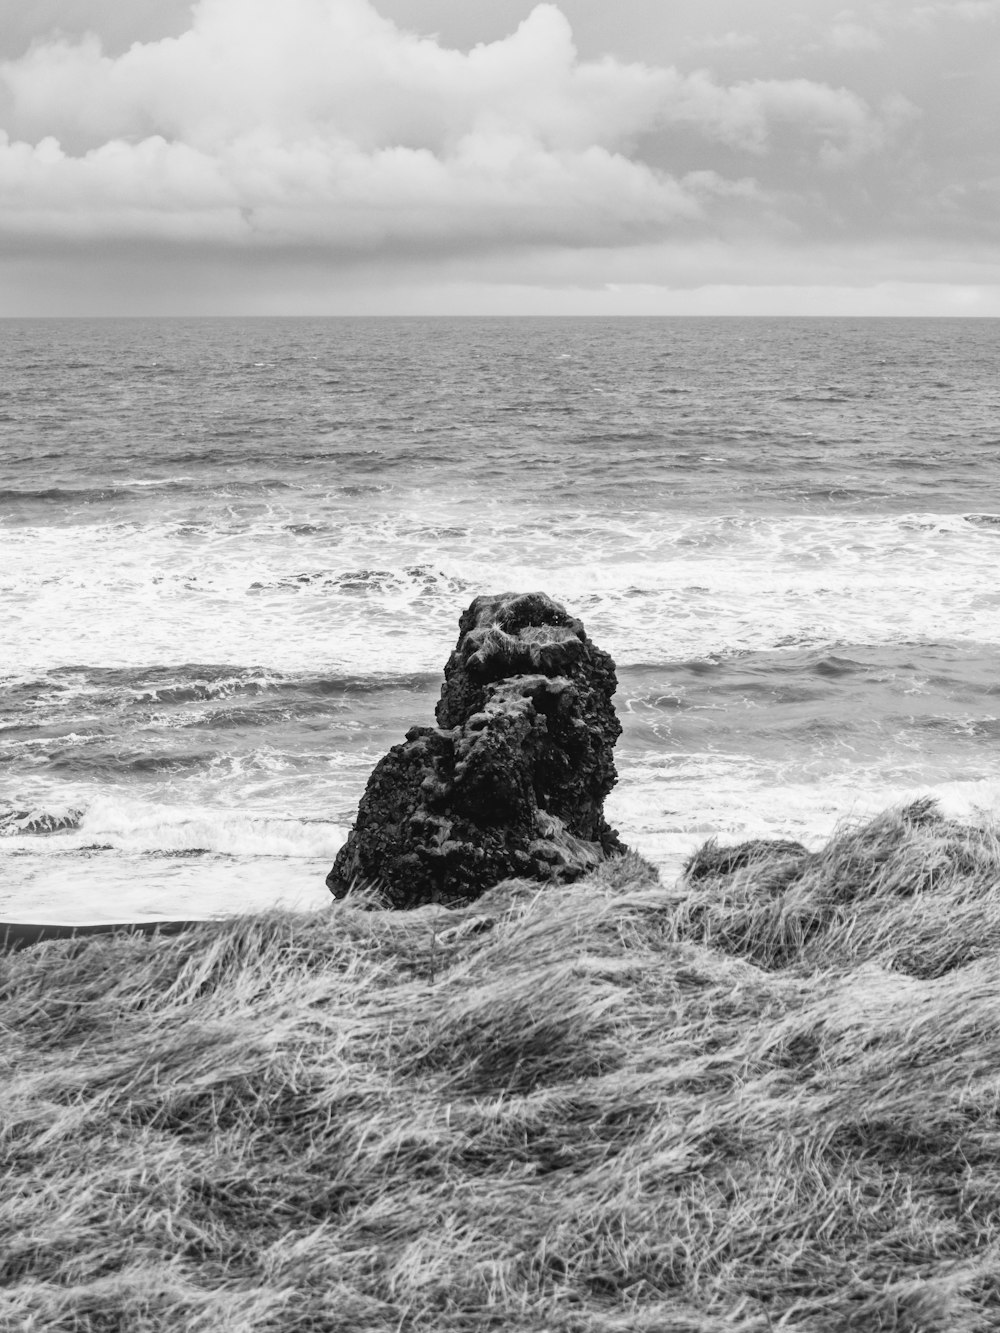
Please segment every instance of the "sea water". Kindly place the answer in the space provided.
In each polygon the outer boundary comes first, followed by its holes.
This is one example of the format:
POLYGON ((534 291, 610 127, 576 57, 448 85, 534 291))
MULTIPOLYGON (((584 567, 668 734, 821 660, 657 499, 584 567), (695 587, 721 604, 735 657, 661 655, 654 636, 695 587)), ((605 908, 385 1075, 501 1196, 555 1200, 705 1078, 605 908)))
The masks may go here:
POLYGON ((839 823, 928 792, 958 815, 1000 805, 1000 321, 950 320, 236 319, 229 320, 0 321, 0 918, 75 920, 204 915, 329 901, 323 882, 376 760, 415 723, 429 723, 461 612, 478 592, 544 590, 565 604, 618 663, 619 778, 607 812, 625 840, 670 873, 707 837, 789 836, 817 846, 839 823))

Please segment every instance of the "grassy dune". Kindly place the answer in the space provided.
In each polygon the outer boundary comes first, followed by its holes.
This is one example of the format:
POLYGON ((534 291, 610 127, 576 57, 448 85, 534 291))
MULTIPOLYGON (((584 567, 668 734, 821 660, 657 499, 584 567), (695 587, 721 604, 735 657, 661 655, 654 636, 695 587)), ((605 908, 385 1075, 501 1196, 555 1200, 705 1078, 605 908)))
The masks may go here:
POLYGON ((340 903, 315 916, 276 914, 211 925, 177 938, 122 937, 52 943, 0 959, 0 1039, 6 1062, 0 1089, 0 1329, 25 1330, 383 1331, 566 1330, 581 1333, 885 1330, 958 1332, 1000 1329, 1000 843, 989 829, 954 825, 922 803, 841 832, 818 854, 768 850, 737 864, 708 844, 678 886, 661 886, 639 859, 625 858, 571 889, 510 882, 465 910, 383 914, 340 903))

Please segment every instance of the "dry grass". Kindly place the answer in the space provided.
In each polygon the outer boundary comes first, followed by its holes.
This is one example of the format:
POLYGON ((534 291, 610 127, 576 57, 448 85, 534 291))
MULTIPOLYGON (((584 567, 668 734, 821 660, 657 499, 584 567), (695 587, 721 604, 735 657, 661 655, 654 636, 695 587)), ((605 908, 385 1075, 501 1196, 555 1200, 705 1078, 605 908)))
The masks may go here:
POLYGON ((0 959, 0 1040, 8 1062, 0 1093, 0 1329, 304 1332, 550 1330, 580 1333, 891 1330, 960 1333, 1000 1328, 1000 850, 993 832, 950 824, 924 804, 842 832, 815 856, 761 854, 725 873, 711 845, 694 860, 688 882, 664 888, 632 857, 566 889, 511 882, 463 911, 368 912, 349 899, 316 916, 271 915, 204 927, 182 937, 64 940, 0 959))

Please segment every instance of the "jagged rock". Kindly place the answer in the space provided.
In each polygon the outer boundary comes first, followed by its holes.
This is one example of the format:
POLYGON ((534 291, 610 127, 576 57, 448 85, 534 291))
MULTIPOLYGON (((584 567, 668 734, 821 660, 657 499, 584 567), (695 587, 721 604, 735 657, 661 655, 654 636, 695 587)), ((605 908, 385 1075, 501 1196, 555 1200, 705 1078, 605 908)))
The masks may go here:
POLYGON ((471 900, 509 876, 569 883, 625 847, 603 816, 603 802, 618 778, 612 752, 621 728, 611 699, 617 685, 613 659, 590 641, 581 622, 545 594, 478 596, 460 619, 458 644, 445 666, 445 681, 436 710, 437 726, 416 726, 375 767, 360 805, 356 822, 326 881, 333 895, 341 898, 354 886, 373 886, 392 907, 471 900))

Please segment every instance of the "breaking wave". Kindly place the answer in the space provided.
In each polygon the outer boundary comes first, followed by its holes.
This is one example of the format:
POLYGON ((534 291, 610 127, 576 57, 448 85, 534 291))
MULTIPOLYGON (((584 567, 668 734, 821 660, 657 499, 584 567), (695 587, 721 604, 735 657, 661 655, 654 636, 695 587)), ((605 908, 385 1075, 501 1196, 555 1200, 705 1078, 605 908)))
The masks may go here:
POLYGON ((51 809, 37 808, 21 809, 10 807, 0 810, 0 837, 5 838, 62 834, 78 829, 85 812, 80 809, 55 808, 51 809))
POLYGON ((45 837, 55 851, 95 850, 121 851, 151 855, 183 855, 332 859, 347 835, 346 826, 331 821, 220 810, 207 811, 194 807, 173 807, 116 796, 97 798, 85 809, 72 811, 46 810, 0 812, 0 836, 7 854, 23 846, 25 850, 37 851, 40 837, 45 837))
POLYGON ((32 613, 7 617, 5 655, 27 675, 80 662, 81 642, 96 641, 104 665, 138 673, 146 663, 171 661, 181 644, 188 661, 222 664, 210 677, 135 683, 162 703, 272 688, 281 676, 363 676, 440 670, 443 645, 453 645, 458 616, 476 592, 544 589, 578 613, 620 664, 823 642, 997 641, 1000 597, 982 575, 1000 527, 1000 515, 981 513, 873 515, 663 515, 638 511, 593 513, 483 508, 481 525, 474 530, 454 508, 428 506, 422 513, 373 514, 368 521, 289 523, 289 512, 253 514, 229 530, 196 523, 180 549, 173 522, 158 529, 94 525, 62 529, 0 529, 0 594, 32 613), (240 663, 261 662, 255 678, 242 679, 240 663))

